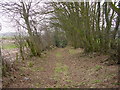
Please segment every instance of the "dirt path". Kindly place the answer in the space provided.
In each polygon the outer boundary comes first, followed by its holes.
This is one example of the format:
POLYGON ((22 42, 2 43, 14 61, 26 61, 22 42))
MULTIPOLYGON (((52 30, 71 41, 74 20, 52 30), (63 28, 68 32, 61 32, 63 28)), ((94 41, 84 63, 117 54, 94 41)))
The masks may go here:
MULTIPOLYGON (((57 48, 53 50, 49 51, 41 58, 35 57, 29 59, 31 60, 27 60, 21 64, 18 64, 20 69, 14 72, 12 78, 11 76, 11 81, 8 85, 7 87, 27 88, 35 87, 38 88, 47 88, 47 87, 51 88, 55 87, 56 88, 66 88, 71 87, 76 88, 111 88, 118 87, 118 82, 117 84, 118 77, 117 79, 118 73, 118 66, 112 65, 113 66, 108 66, 102 63, 99 62, 107 58, 107 56, 102 55, 94 57, 92 56, 85 56, 81 53, 84 51, 81 49, 77 49, 75 50, 69 47, 65 48, 57 48), (22 64, 22 68, 21 66, 22 64)), ((5 81, 3 84, 6 83, 5 81)))

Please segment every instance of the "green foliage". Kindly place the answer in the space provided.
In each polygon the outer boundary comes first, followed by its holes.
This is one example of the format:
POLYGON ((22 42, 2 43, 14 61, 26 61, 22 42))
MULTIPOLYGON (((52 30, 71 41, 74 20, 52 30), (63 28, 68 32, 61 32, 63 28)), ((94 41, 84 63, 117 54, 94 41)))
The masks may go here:
POLYGON ((34 57, 35 55, 36 57, 36 53, 33 43, 28 39, 26 39, 26 40, 28 47, 29 49, 30 47, 31 53, 34 57))
POLYGON ((34 88, 30 88, 30 90, 36 90, 34 88))
POLYGON ((64 46, 65 48, 67 44, 67 40, 60 40, 56 38, 55 39, 55 46, 64 48, 64 46))
POLYGON ((114 85, 120 85, 120 83, 111 83, 114 85))
POLYGON ((67 41, 63 32, 57 31, 56 30, 54 36, 55 46, 64 48, 65 46, 66 48, 67 42, 67 41))
MULTIPOLYGON (((84 48, 85 52, 87 53, 94 52, 98 52, 107 53, 112 47, 112 41, 114 41, 117 39, 115 38, 114 40, 113 36, 116 36, 118 30, 119 22, 118 20, 115 21, 116 25, 114 29, 112 29, 112 22, 115 17, 115 12, 112 12, 112 9, 108 8, 108 4, 106 3, 102 4, 104 5, 102 7, 98 1, 98 3, 94 3, 92 4, 88 2, 83 2, 81 3, 77 2, 73 2, 65 3, 59 2, 61 3, 51 3, 51 7, 52 5, 55 11, 55 17, 53 17, 51 18, 52 24, 55 28, 59 29, 63 32, 65 33, 66 39, 70 45, 71 45, 75 48, 79 48, 80 47, 84 48), (110 15, 110 17, 107 16, 110 15), (107 25, 104 24, 106 23, 107 25), (110 13, 111 12, 113 13, 110 13)), ((58 35, 54 38, 56 38, 55 43, 56 41, 56 46, 60 47, 62 45, 64 46, 63 42, 61 45, 61 41, 62 42, 59 38, 58 35)), ((59 32, 58 34, 60 35, 59 32)))

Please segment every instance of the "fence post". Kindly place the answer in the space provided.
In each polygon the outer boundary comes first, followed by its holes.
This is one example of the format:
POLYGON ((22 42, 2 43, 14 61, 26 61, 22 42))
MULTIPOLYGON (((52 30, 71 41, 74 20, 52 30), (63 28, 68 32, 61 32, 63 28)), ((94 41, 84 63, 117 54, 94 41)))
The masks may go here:
POLYGON ((2 88, 2 58, 1 47, 0 48, 0 88, 2 88))
POLYGON ((0 64, 2 60, 2 58, 1 47, 0 48, 0 64))

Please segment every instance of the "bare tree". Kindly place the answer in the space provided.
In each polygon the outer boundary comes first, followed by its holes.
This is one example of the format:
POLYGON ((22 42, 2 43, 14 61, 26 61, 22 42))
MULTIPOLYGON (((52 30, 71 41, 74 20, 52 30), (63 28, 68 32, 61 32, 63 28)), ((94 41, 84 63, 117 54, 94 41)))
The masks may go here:
POLYGON ((10 15, 10 16, 12 19, 14 21, 24 28, 28 31, 29 37, 27 40, 28 44, 29 42, 29 47, 31 51, 32 54, 34 55, 38 55, 40 56, 42 49, 42 45, 40 32, 39 28, 40 24, 41 21, 42 23, 45 18, 44 13, 45 12, 42 8, 41 10, 41 2, 39 1, 34 1, 34 2, 31 0, 26 1, 20 0, 17 2, 5 2, 0 4, 1 8, 2 8, 3 12, 4 13, 8 15, 10 15))

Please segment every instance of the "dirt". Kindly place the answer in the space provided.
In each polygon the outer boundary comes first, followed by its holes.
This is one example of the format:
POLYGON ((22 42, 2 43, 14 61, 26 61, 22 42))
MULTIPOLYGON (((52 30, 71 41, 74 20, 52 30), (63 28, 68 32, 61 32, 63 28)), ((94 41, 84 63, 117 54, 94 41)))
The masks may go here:
POLYGON ((79 48, 80 49, 74 49, 70 47, 65 47, 67 48, 55 48, 52 50, 48 51, 47 50, 45 54, 44 52, 41 58, 39 57, 30 57, 29 59, 22 62, 18 62, 16 63, 17 69, 13 72, 11 72, 12 75, 3 78, 3 87, 18 88, 62 88, 115 88, 119 87, 120 83, 118 83, 118 66, 116 65, 111 65, 109 66, 104 63, 100 63, 107 59, 109 57, 106 55, 87 55, 87 56, 83 54, 83 50, 79 48))

